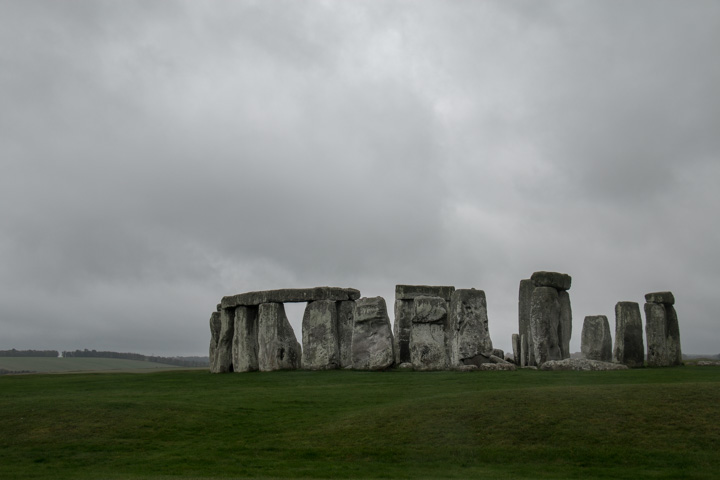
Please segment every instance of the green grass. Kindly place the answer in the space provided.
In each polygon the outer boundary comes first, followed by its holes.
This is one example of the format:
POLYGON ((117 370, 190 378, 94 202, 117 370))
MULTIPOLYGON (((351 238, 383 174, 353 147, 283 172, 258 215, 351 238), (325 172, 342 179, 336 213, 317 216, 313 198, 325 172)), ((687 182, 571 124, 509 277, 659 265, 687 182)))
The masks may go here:
POLYGON ((36 357, 0 357, 0 371, 4 370, 13 372, 26 371, 44 373, 83 372, 98 371, 127 371, 157 369, 170 369, 179 368, 172 365, 162 364, 153 362, 122 359, 82 357, 76 358, 36 357))
POLYGON ((720 466, 720 368, 682 367, 608 372, 399 372, 307 371, 214 375, 199 370, 132 374, 29 375, 0 377, 0 478, 146 479, 283 478, 478 478, 495 479, 542 478, 717 478, 720 466))

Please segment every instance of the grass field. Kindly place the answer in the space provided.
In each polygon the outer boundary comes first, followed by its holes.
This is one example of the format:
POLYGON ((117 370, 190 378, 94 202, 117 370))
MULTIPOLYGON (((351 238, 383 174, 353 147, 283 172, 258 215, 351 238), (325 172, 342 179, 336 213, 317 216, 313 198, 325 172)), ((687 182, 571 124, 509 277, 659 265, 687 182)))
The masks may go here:
POLYGON ((470 478, 495 479, 542 478, 718 478, 720 470, 720 368, 682 367, 608 372, 399 372, 307 371, 214 375, 201 371, 179 371, 136 374, 132 373, 0 376, 0 478, 158 479, 273 478, 470 478))
POLYGON ((0 357, 0 371, 21 372, 57 373, 70 372, 113 371, 126 371, 168 369, 180 368, 172 365, 162 364, 153 362, 110 358, 66 358, 44 357, 0 357))

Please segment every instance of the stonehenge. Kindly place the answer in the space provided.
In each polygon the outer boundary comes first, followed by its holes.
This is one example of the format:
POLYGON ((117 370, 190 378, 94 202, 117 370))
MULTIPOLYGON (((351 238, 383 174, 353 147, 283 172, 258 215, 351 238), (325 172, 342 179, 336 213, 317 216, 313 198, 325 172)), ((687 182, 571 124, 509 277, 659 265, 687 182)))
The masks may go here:
POLYGON ((644 306, 646 319, 647 355, 647 365, 658 367, 680 365, 682 360, 678 319, 674 306, 675 300, 672 292, 657 292, 645 294, 646 302, 644 306))
POLYGON ((621 301, 616 304, 615 309, 616 324, 615 335, 615 344, 613 352, 613 362, 626 365, 631 368, 641 367, 644 365, 645 353, 642 321, 639 304, 635 302, 621 301))
POLYGON ((625 301, 615 304, 615 343, 613 347, 608 320, 605 315, 585 316, 581 336, 581 358, 570 358, 570 339, 572 332, 572 311, 568 292, 572 279, 564 273, 538 271, 520 282, 518 302, 518 333, 512 334, 511 353, 494 348, 490 337, 486 295, 482 289, 457 289, 453 286, 397 285, 395 289, 394 322, 393 326, 383 297, 361 298, 360 291, 352 288, 322 287, 260 291, 225 296, 210 317, 210 373, 217 373, 289 370, 301 369, 310 370, 349 369, 378 371, 394 367, 421 371, 436 370, 468 371, 530 369, 600 369, 674 366, 682 364, 678 319, 672 292, 656 292, 645 295, 645 331, 638 303, 625 301), (306 302, 299 342, 285 312, 284 303, 306 302))
POLYGON ((586 359, 607 362, 612 362, 612 339, 610 333, 610 327, 607 317, 603 315, 597 315, 595 316, 586 316, 584 320, 581 336, 581 351, 586 359))

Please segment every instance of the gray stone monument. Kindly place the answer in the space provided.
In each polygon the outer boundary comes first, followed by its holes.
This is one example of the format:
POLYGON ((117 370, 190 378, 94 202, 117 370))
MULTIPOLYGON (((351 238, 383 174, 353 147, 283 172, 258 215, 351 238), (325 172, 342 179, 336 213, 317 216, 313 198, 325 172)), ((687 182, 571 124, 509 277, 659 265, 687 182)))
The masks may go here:
POLYGON ((616 326, 615 333, 615 345, 613 353, 613 362, 626 365, 631 368, 636 368, 644 366, 645 350, 643 336, 643 327, 639 304, 635 302, 618 302, 615 307, 616 326))
POLYGON ((675 300, 672 292, 656 292, 645 295, 646 302, 644 308, 646 317, 647 359, 648 366, 673 366, 682 364, 682 358, 678 320, 674 306, 675 300))
POLYGON ((338 336, 338 307, 334 300, 319 300, 308 303, 304 313, 302 325, 302 365, 304 369, 313 370, 320 370, 335 369, 340 367, 340 360, 338 336))
POLYGON ((355 302, 354 323, 352 338, 352 368, 360 370, 382 370, 392 366, 395 358, 392 331, 385 301, 382 297, 360 298, 355 302))
POLYGON ((256 371, 259 369, 258 356, 258 306, 237 306, 235 310, 233 348, 233 371, 237 373, 256 371))
POLYGON ((282 303, 264 303, 259 306, 258 321, 258 362, 260 371, 289 370, 301 368, 301 347, 297 341, 293 330, 288 320, 282 303))
POLYGON ((217 350, 221 327, 220 315, 219 311, 212 312, 209 324, 210 322, 211 337, 209 351, 209 361, 210 371, 213 373, 217 373, 217 350))
POLYGON ((612 342, 608 318, 604 315, 599 315, 595 316, 585 316, 581 337, 581 351, 586 359, 607 362, 611 362, 612 358, 612 342))
POLYGON ((448 358, 446 344, 447 304, 446 300, 440 297, 430 296, 419 296, 414 299, 414 312, 410 335, 410 359, 414 369, 419 370, 444 370, 448 365, 448 358))
MULTIPOLYGON (((527 344, 532 344, 535 365, 540 366, 545 362, 551 360, 561 360, 570 356, 569 345, 572 328, 572 316, 569 296, 566 291, 571 287, 571 277, 563 273, 539 271, 530 276, 533 287, 530 305, 530 337, 527 344)), ((532 365, 531 361, 527 362, 532 365)))
POLYGON ((447 323, 447 347, 450 353, 450 366, 454 367, 472 363, 470 360, 480 354, 492 352, 493 347, 489 332, 486 297, 484 290, 468 289, 458 289, 453 292, 451 296, 449 312, 447 323))

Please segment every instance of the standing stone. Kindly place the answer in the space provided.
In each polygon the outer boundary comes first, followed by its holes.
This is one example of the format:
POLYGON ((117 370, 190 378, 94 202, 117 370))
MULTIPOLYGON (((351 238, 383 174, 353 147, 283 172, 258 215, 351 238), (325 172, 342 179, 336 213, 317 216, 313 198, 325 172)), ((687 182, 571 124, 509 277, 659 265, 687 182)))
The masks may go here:
POLYGON ((527 362, 528 356, 528 345, 527 336, 524 334, 520 336, 520 361, 519 365, 522 367, 528 366, 527 362))
POLYGON ((572 331, 572 312, 569 294, 564 289, 558 292, 558 297, 560 305, 560 323, 559 336, 562 359, 570 358, 570 342, 572 331))
POLYGON ((535 365, 532 338, 530 330, 530 311, 532 299, 532 293, 535 287, 531 279, 524 279, 520 281, 519 291, 518 312, 518 320, 519 334, 522 338, 524 334, 527 343, 525 351, 525 355, 521 360, 522 366, 535 365))
POLYGON ((259 367, 258 362, 258 307, 251 307, 239 306, 235 308, 234 328, 233 351, 233 367, 235 372, 244 372, 257 371, 259 367))
POLYGON ((210 322, 211 337, 209 351, 209 364, 211 373, 219 373, 216 371, 217 359, 217 350, 221 327, 220 315, 219 311, 212 312, 209 324, 210 322))
POLYGON ((408 300, 396 299, 394 311, 395 316, 394 327, 395 351, 395 362, 398 364, 410 362, 410 350, 409 346, 410 340, 410 333, 412 325, 412 318, 414 305, 412 300, 408 300))
POLYGON ((313 370, 337 369, 340 365, 340 359, 338 345, 338 334, 337 330, 338 318, 338 308, 334 300, 321 300, 308 303, 304 313, 302 325, 302 365, 304 369, 313 370))
POLYGON ((442 297, 420 296, 414 299, 415 310, 412 320, 412 325, 410 337, 410 355, 413 368, 417 370, 441 370, 447 368, 448 358, 445 346, 445 329, 447 321, 447 303, 442 297))
POLYGON ((612 342, 609 324, 607 317, 603 315, 585 316, 581 337, 581 351, 586 359, 607 362, 612 361, 612 342))
POLYGON ((513 333, 511 339, 512 339, 512 343, 513 355, 514 363, 519 366, 520 364, 521 349, 520 338, 519 334, 513 333))
POLYGON ((288 369, 297 369, 301 367, 301 348, 285 313, 284 305, 280 303, 267 303, 259 305, 258 322, 258 362, 260 371, 268 371, 288 369))
POLYGON ((234 308, 229 308, 220 310, 220 330, 218 338, 218 342, 216 352, 216 362, 213 371, 215 373, 225 373, 233 371, 233 360, 232 355, 234 332, 234 308))
POLYGON ((562 358, 558 335, 560 319, 560 304, 558 296, 558 292, 555 288, 542 286, 537 287, 533 290, 531 306, 530 325, 531 333, 533 340, 534 355, 537 366, 541 366, 545 362, 551 360, 561 360, 562 358))
MULTIPOLYGON (((449 315, 447 322, 447 340, 450 353, 450 366, 457 366, 465 364, 464 360, 472 358, 482 353, 492 352, 493 348, 489 332, 485 291, 472 289, 460 289, 454 291, 451 297, 449 315)), ((419 297, 416 301, 416 307, 427 304, 436 304, 438 308, 438 313, 443 309, 440 302, 431 299, 438 297, 419 297)), ((435 322, 443 322, 442 315, 438 314, 435 322)), ((416 319, 413 325, 413 332, 420 321, 416 319)))
POLYGON ((615 345, 613 353, 613 360, 614 362, 626 365, 631 368, 643 367, 644 363, 645 350, 643 336, 642 320, 638 302, 618 302, 615 307, 616 324, 615 335, 615 345))
POLYGON ((337 316, 338 344, 340 363, 340 368, 352 367, 352 340, 354 317, 355 301, 341 301, 337 303, 337 316))
POLYGON ((682 358, 678 320, 676 312, 673 305, 675 300, 671 292, 647 293, 645 306, 647 346, 647 362, 649 366, 670 366, 682 364, 682 358))
POLYGON ((381 296, 372 298, 361 298, 355 302, 354 321, 352 340, 352 368, 362 370, 382 370, 392 366, 395 358, 393 347, 393 338, 385 301, 381 296))

